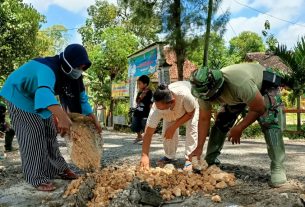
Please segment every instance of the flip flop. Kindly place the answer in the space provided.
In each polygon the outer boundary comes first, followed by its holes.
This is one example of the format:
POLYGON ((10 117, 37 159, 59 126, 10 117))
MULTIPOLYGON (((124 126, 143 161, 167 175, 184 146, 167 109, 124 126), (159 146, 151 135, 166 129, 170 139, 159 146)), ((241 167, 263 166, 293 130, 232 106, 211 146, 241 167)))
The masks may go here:
POLYGON ((56 190, 56 188, 53 183, 41 183, 41 184, 35 187, 38 191, 41 191, 48 192, 56 190))

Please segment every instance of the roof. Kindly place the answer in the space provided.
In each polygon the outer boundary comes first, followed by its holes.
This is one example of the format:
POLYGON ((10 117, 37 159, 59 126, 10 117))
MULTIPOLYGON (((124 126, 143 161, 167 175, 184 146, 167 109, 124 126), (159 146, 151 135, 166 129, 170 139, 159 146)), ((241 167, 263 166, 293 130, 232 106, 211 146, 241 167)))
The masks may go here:
POLYGON ((272 54, 270 54, 262 52, 254 52, 252 53, 247 53, 245 59, 245 61, 250 62, 256 61, 263 66, 267 68, 268 67, 270 67, 274 69, 278 69, 286 73, 290 71, 290 68, 284 64, 282 60, 279 57, 272 54))
POLYGON ((160 45, 164 45, 167 43, 163 42, 155 42, 137 51, 132 54, 131 54, 126 58, 129 58, 136 55, 137 54, 138 54, 147 49, 154 46, 159 44, 160 45))

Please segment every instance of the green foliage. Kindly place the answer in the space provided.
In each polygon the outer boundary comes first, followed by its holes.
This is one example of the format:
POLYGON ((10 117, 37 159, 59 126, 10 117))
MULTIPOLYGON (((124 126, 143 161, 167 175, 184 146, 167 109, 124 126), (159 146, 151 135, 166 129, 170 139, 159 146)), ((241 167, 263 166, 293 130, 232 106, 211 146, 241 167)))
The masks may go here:
POLYGON ((122 115, 126 117, 126 118, 128 117, 129 107, 130 109, 129 104, 129 99, 122 99, 116 103, 115 108, 113 114, 114 115, 119 115, 123 116, 122 115))
MULTIPOLYGON (((293 140, 294 139, 304 139, 305 135, 305 130, 303 125, 302 128, 300 131, 284 131, 283 133, 283 137, 288 137, 288 138, 293 140)), ((296 129, 296 126, 295 127, 296 129)))
MULTIPOLYGON (((173 1, 169 3, 166 1, 168 6, 164 10, 163 19, 165 19, 165 27, 164 31, 167 32, 166 41, 170 43, 174 50, 176 54, 177 58, 177 62, 178 76, 179 80, 183 80, 183 65, 187 55, 187 50, 192 46, 198 42, 198 37, 191 34, 194 34, 193 30, 196 29, 202 32, 205 31, 205 27, 207 22, 208 6, 208 1, 198 0, 182 0, 180 1, 173 1)), ((225 30, 226 25, 229 20, 229 12, 227 11, 217 17, 216 18, 216 14, 219 8, 222 1, 214 1, 212 10, 211 23, 212 32, 219 34, 220 38, 222 36, 225 30)), ((197 54, 197 62, 202 62, 199 59, 197 54)), ((222 51, 214 51, 214 54, 222 51)), ((202 58, 204 54, 202 51, 201 58, 202 58)), ((203 44, 206 40, 206 37, 203 42, 203 44)), ((167 4, 163 4, 163 7, 167 4)), ((209 44, 210 47, 213 44, 209 44)), ((217 46, 212 48, 217 48, 217 46)), ((202 50, 203 52, 203 45, 202 50)))
POLYGON ((35 52, 36 36, 39 29, 39 23, 44 21, 44 17, 37 12, 33 7, 23 3, 19 0, 0 0, 0 63, 0 73, 1 81, 2 83, 4 78, 16 68, 29 59, 35 56, 35 52))
MULTIPOLYGON (((89 56, 93 63, 92 66, 88 72, 87 80, 89 84, 89 92, 95 104, 102 105, 109 109, 107 106, 111 109, 115 101, 111 99, 111 83, 114 81, 126 80, 127 72, 127 57, 138 49, 139 43, 148 42, 156 40, 156 33, 153 31, 158 27, 155 21, 151 18, 145 17, 137 19, 134 14, 135 10, 148 6, 147 4, 139 5, 137 1, 129 2, 123 0, 119 1, 117 6, 106 1, 97 0, 96 3, 88 8, 88 14, 89 16, 86 21, 86 25, 79 30, 82 36, 83 43, 88 50, 89 56)), ((148 14, 152 17, 153 15, 148 14)))
POLYGON ((151 12, 157 2, 158 1, 150 1, 128 0, 118 0, 119 10, 119 16, 121 16, 121 21, 126 29, 134 33, 138 39, 142 48, 154 42, 158 41, 157 33, 161 32, 162 27, 162 23, 160 17, 157 12, 151 12))
POLYGON ((247 138, 255 138, 263 136, 261 129, 262 128, 258 125, 260 124, 252 124, 243 131, 243 136, 247 138))
POLYGON ((62 25, 54 25, 52 26, 42 30, 38 31, 37 38, 36 48, 37 56, 41 56, 43 57, 48 56, 52 56, 60 53, 68 43, 69 37, 67 34, 67 29, 62 25))
POLYGON ((271 51, 275 50, 276 46, 278 45, 278 41, 275 37, 274 35, 269 32, 270 28, 271 28, 270 23, 267 19, 264 24, 265 30, 262 31, 263 36, 265 37, 265 41, 268 48, 267 47, 267 51, 271 51))
POLYGON ((101 45, 98 45, 87 47, 89 57, 92 61, 92 67, 88 71, 87 81, 89 88, 89 92, 95 104, 106 106, 110 104, 111 94, 111 85, 112 81, 117 80, 126 80, 127 74, 127 56, 134 52, 138 45, 136 38, 132 33, 128 32, 125 28, 119 27, 109 27, 104 30, 99 39, 103 42, 101 45))
POLYGON ((287 74, 283 74, 283 83, 291 89, 293 90, 293 91, 290 96, 290 100, 293 104, 297 97, 298 97, 305 93, 305 36, 304 36, 299 39, 296 44, 292 50, 288 50, 286 45, 280 45, 275 49, 274 54, 280 57, 285 64, 291 69, 291 72, 287 74))
MULTIPOLYGON (((179 80, 183 80, 183 65, 186 58, 187 52, 191 46, 195 44, 198 38, 195 34, 199 33, 203 34, 205 30, 205 26, 207 17, 208 5, 206 0, 177 0, 173 1, 165 0, 156 1, 138 0, 125 0, 123 1, 135 6, 134 13, 136 21, 142 21, 144 15, 144 20, 152 18, 151 14, 157 23, 162 21, 161 25, 162 27, 161 35, 165 37, 165 41, 169 43, 175 52, 177 59, 178 76, 179 80)), ((213 15, 212 22, 212 31, 218 33, 221 37, 225 30, 225 26, 229 19, 229 12, 227 11, 218 16, 213 15)), ((213 14, 216 14, 222 1, 214 1, 213 10, 213 14)), ((201 52, 201 57, 202 59, 203 52, 201 52)))
MULTIPOLYGON (((219 68, 233 64, 237 62, 238 62, 239 58, 236 54, 229 54, 229 52, 225 45, 225 43, 221 36, 215 33, 211 33, 210 40, 210 44, 208 54, 209 54, 208 65, 211 68, 219 68)), ((197 38, 192 40, 192 42, 189 47, 187 51, 187 58, 198 67, 202 66, 203 62, 202 55, 203 57, 203 53, 202 53, 204 45, 205 38, 203 37, 199 37, 197 38)))
POLYGON ((253 32, 246 31, 244 32, 243 32, 239 35, 237 37, 233 37, 230 41, 230 54, 234 54, 235 53, 239 55, 240 59, 242 62, 248 52, 263 52, 265 51, 265 47, 262 39, 259 35, 253 32))
POLYGON ((291 101, 292 91, 290 90, 282 89, 281 92, 281 97, 284 104, 286 108, 294 108, 295 106, 291 101))
POLYGON ((179 127, 179 135, 185 136, 186 134, 186 127, 187 126, 183 125, 179 127))
POLYGON ((139 18, 135 14, 135 12, 141 9, 144 9, 149 6, 149 3, 145 3, 141 4, 137 1, 128 1, 122 0, 118 1, 118 6, 117 6, 106 1, 97 0, 96 3, 88 8, 88 13, 89 17, 86 21, 86 25, 79 30, 82 36, 83 44, 100 44, 101 40, 100 38, 104 30, 110 27, 115 27, 119 26, 124 28, 131 33, 133 33, 139 42, 144 46, 157 40, 156 31, 160 31, 160 23, 158 18, 155 18, 155 16, 146 12, 146 15, 144 15, 139 18))
POLYGON ((117 25, 118 23, 117 19, 118 9, 114 4, 111 4, 106 1, 103 1, 97 0, 95 4, 90 6, 87 10, 89 16, 86 20, 86 22, 85 26, 81 27, 79 31, 82 37, 82 40, 85 45, 89 45, 91 44, 93 45, 102 43, 100 37, 104 29, 117 25))
POLYGON ((37 35, 37 39, 35 48, 36 52, 36 56, 44 57, 49 56, 53 56, 60 53, 63 49, 68 43, 69 38, 67 34, 67 30, 64 26, 60 25, 55 25, 50 27, 43 30, 38 31, 37 35))
POLYGON ((122 27, 110 27, 104 30, 101 36, 101 40, 103 40, 101 58, 103 62, 103 68, 109 71, 109 73, 111 80, 124 78, 126 80, 128 62, 127 61, 127 57, 135 51, 138 47, 138 43, 135 36, 122 27))

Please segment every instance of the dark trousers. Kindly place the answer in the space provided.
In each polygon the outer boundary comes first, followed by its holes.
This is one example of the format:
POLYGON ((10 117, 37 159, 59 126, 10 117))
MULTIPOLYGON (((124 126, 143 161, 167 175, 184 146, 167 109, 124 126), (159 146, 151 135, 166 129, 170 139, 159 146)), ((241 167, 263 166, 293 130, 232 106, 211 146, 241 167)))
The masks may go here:
POLYGON ((14 130, 10 128, 11 129, 8 129, 5 133, 5 150, 9 151, 12 150, 12 142, 15 135, 15 131, 14 130))

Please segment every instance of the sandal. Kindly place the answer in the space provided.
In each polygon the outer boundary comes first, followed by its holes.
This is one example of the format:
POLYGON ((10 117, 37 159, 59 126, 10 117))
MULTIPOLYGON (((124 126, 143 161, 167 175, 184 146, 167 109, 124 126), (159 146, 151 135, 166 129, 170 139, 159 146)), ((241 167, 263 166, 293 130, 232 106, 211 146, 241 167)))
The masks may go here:
POLYGON ((163 157, 157 161, 157 165, 162 167, 167 164, 172 164, 176 162, 176 160, 174 159, 170 159, 165 156, 163 157))
POLYGON ((38 191, 42 191, 47 192, 54 191, 56 188, 53 183, 46 182, 48 183, 42 183, 39 185, 35 187, 38 191))
POLYGON ((141 138, 136 138, 133 143, 135 144, 142 141, 144 140, 141 138))
POLYGON ((60 178, 64 180, 73 180, 78 178, 78 175, 73 172, 73 171, 69 169, 65 169, 63 173, 59 174, 60 178))
POLYGON ((183 170, 188 172, 192 172, 193 169, 192 162, 191 162, 188 160, 187 160, 184 165, 184 166, 183 170))

